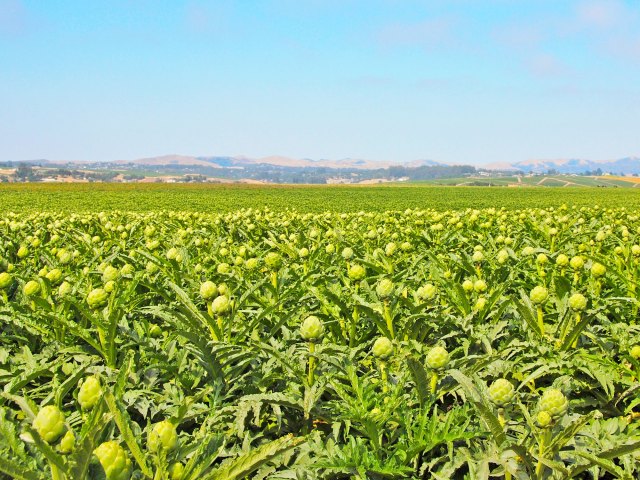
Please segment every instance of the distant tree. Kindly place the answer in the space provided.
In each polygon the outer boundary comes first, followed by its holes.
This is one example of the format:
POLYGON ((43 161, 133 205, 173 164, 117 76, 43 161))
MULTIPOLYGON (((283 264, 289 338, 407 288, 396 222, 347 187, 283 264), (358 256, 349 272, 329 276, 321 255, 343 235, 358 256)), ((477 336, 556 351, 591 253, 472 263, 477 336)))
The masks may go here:
POLYGON ((145 178, 145 176, 140 174, 128 174, 123 176, 123 179, 128 181, 137 180, 141 180, 145 178))
POLYGON ((31 166, 24 165, 20 165, 15 172, 15 177, 17 181, 28 182, 38 181, 39 177, 36 173, 31 166))
POLYGON ((201 183, 206 181, 206 176, 202 175, 186 175, 183 177, 183 181, 189 183, 201 183))

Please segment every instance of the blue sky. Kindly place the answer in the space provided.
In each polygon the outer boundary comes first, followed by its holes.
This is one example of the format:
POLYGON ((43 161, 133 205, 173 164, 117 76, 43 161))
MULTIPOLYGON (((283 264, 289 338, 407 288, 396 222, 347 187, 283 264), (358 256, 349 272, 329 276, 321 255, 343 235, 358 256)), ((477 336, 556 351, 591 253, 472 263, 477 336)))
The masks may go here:
POLYGON ((161 154, 283 156, 336 159, 349 157, 391 161, 430 159, 453 163, 513 162, 539 158, 587 158, 597 160, 640 155, 640 1, 546 0, 324 0, 222 1, 114 0, 77 1, 0 0, 0 160, 44 158, 56 160, 99 160, 130 159, 161 154))

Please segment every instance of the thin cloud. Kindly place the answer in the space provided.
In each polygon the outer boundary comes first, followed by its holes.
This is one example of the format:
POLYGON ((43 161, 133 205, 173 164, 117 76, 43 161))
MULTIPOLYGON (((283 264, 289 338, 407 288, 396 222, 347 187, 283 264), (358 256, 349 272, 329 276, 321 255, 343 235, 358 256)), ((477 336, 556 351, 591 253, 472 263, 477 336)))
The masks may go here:
POLYGON ((205 31, 209 28, 211 21, 209 12, 203 6, 195 4, 190 4, 187 6, 186 17, 186 22, 188 27, 192 30, 197 32, 201 32, 205 31))
POLYGON ((417 22, 406 23, 391 23, 383 27, 378 33, 378 39, 381 44, 387 47, 404 46, 416 46, 430 49, 451 44, 455 39, 455 28, 458 22, 454 17, 439 17, 438 18, 430 19, 417 22))
POLYGON ((0 0, 0 34, 7 34, 14 35, 23 33, 27 27, 27 12, 23 3, 19 0, 0 0))
POLYGON ((547 53, 541 53, 543 54, 538 54, 528 59, 527 64, 528 70, 534 75, 540 77, 557 77, 566 75, 572 71, 568 66, 555 56, 547 53))
POLYGON ((640 22, 640 3, 626 3, 620 0, 581 0, 573 3, 572 9, 565 13, 547 14, 509 22, 494 27, 491 35, 498 46, 515 54, 530 73, 538 77, 563 76, 574 72, 553 53, 564 46, 570 49, 579 48, 593 57, 605 60, 612 59, 623 62, 636 64, 640 62, 640 37, 636 27, 640 22))
POLYGON ((202 2, 191 1, 186 5, 184 21, 188 31, 198 34, 216 33, 225 28, 225 20, 228 15, 226 2, 217 2, 215 8, 202 2))
POLYGON ((614 0, 608 1, 585 1, 578 4, 576 11, 578 20, 583 26, 604 29, 609 29, 619 27, 628 21, 630 11, 622 1, 614 0))
POLYGON ((633 36, 616 36, 608 40, 605 44, 605 48, 611 55, 640 64, 640 35, 633 36))
POLYGON ((640 4, 636 3, 631 5, 619 0, 609 1, 585 1, 579 3, 576 10, 575 27, 578 31, 589 33, 594 49, 601 54, 627 62, 640 63, 640 36, 637 31, 637 26, 640 21, 640 4))
POLYGON ((349 83, 361 87, 384 88, 393 87, 397 85, 397 80, 389 76, 367 75, 357 77, 353 78, 349 83))
POLYGON ((435 77, 431 77, 427 78, 420 78, 413 84, 417 89, 422 90, 439 91, 446 90, 458 87, 462 85, 468 86, 472 83, 472 79, 467 78, 465 79, 439 78, 435 77))
POLYGON ((492 31, 492 37, 500 44, 506 47, 520 49, 535 48, 544 41, 548 33, 544 33, 542 27, 537 24, 535 25, 519 23, 511 23, 509 24, 500 26, 492 31))

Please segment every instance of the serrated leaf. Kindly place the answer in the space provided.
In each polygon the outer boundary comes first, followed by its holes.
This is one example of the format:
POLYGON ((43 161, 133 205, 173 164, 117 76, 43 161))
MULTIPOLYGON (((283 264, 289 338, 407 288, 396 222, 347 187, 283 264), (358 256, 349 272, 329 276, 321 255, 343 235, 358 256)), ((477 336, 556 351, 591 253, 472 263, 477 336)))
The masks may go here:
POLYGON ((30 434, 35 444, 38 449, 45 457, 48 461, 58 467, 62 472, 62 473, 67 474, 68 468, 64 459, 61 455, 54 451, 52 447, 42 439, 37 431, 30 427, 26 427, 25 431, 30 434))
POLYGON ((574 325, 569 332, 564 338, 560 349, 564 351, 568 350, 578 338, 587 325, 591 322, 590 316, 583 314, 578 324, 574 325))
POLYGON ((522 290, 520 292, 520 300, 515 299, 513 300, 517 311, 526 324, 535 334, 537 338, 542 339, 542 334, 537 319, 537 313, 528 295, 522 290))
POLYGON ((129 425, 131 421, 125 410, 119 406, 115 398, 111 392, 108 391, 104 393, 104 398, 111 413, 112 414, 120 432, 129 449, 140 467, 144 475, 151 476, 152 474, 146 463, 146 458, 141 450, 136 438, 129 425))
POLYGON ((273 460, 280 455, 301 444, 306 440, 302 437, 295 437, 291 434, 286 436, 262 445, 234 459, 225 461, 222 466, 209 474, 202 477, 202 480, 234 480, 244 478, 248 476, 266 463, 273 460))
POLYGON ((492 434, 494 440, 499 446, 506 442, 506 436, 503 428, 495 414, 493 413, 492 409, 484 400, 481 394, 471 379, 458 370, 453 369, 448 372, 463 388, 470 398, 471 402, 478 412, 481 418, 487 426, 492 434))
POLYGON ((579 418, 568 425, 560 433, 555 433, 551 442, 546 446, 545 455, 549 456, 563 448, 569 441, 571 441, 580 430, 595 417, 596 412, 592 412, 579 418))
POLYGON ((421 407, 427 405, 428 400, 431 396, 430 391, 430 381, 427 372, 422 363, 411 357, 407 358, 407 363, 413 380, 415 385, 421 407))
POLYGON ((580 465, 568 472, 566 478, 573 478, 577 475, 594 466, 598 466, 616 477, 616 478, 626 480, 632 480, 632 477, 619 467, 614 464, 611 460, 597 456, 588 452, 580 451, 575 451, 576 455, 589 461, 588 465, 580 465))
POLYGON ((46 478, 42 472, 37 472, 29 470, 25 467, 7 458, 0 456, 0 471, 13 479, 22 480, 41 480, 46 478))
POLYGON ((124 392, 126 388, 130 373, 134 365, 134 355, 133 351, 129 350, 126 354, 124 360, 123 360, 118 373, 114 387, 114 395, 116 398, 120 398, 124 392))
POLYGON ((95 442, 109 421, 111 420, 112 416, 104 413, 104 402, 100 401, 93 409, 84 425, 82 427, 80 434, 76 440, 76 445, 70 457, 70 478, 75 479, 85 478, 87 472, 92 458, 93 452, 96 446, 95 442))

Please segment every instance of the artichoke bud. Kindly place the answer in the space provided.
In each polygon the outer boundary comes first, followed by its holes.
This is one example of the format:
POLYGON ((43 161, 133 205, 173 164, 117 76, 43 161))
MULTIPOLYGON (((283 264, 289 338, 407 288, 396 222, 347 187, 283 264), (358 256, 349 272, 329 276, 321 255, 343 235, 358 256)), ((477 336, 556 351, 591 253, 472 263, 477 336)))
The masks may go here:
POLYGON ((382 360, 386 360, 392 355, 393 351, 393 345, 390 339, 386 337, 379 337, 374 343, 372 350, 373 355, 377 358, 382 360))
POLYGON ((536 417, 536 422, 538 426, 542 428, 546 428, 551 425, 553 419, 549 412, 542 410, 543 411, 539 411, 536 417))
POLYGON ((58 447, 59 452, 63 454, 68 454, 72 452, 74 448, 75 444, 75 436, 71 430, 68 430, 62 438, 58 447))
POLYGON ((220 295, 213 300, 212 305, 212 310, 214 314, 220 315, 224 315, 230 312, 232 305, 229 297, 225 295, 220 295))
POLYGON ((201 296, 204 300, 211 300, 218 296, 218 289, 216 285, 211 281, 206 281, 201 284, 199 292, 201 296))
POLYGON ((591 268, 591 272, 594 277, 598 278, 604 276, 606 273, 606 267, 600 263, 594 263, 591 268))
POLYGON ((33 296, 39 293, 40 291, 40 286, 39 282, 34 280, 30 280, 25 284, 23 288, 23 292, 25 296, 33 296))
POLYGON ((355 265, 351 265, 348 269, 348 276, 350 279, 355 281, 359 281, 365 278, 366 274, 366 270, 364 266, 357 264, 353 264, 355 265))
POLYGON ((449 355, 447 351, 444 347, 440 346, 436 346, 431 349, 427 355, 426 361, 428 366, 434 370, 438 370, 442 369, 446 367, 449 361, 449 355))
POLYGON ((547 300, 548 296, 548 289, 543 286, 535 286, 531 291, 529 297, 533 304, 537 305, 541 305, 547 300))
POLYGON ((1 274, 0 272, 0 289, 5 289, 9 287, 12 283, 13 279, 10 273, 6 272, 2 272, 1 274))
POLYGON ((90 376, 85 379, 80 388, 78 395, 78 402, 83 410, 88 410, 94 407, 101 397, 102 393, 101 385, 98 377, 94 376, 90 376))
POLYGON ((58 439, 61 436, 65 429, 65 417, 58 407, 52 405, 48 405, 40 409, 33 422, 32 426, 38 433, 43 440, 48 443, 52 443, 58 439))
POLYGON ((96 288, 89 293, 87 297, 87 302, 90 308, 97 309, 107 304, 108 298, 108 292, 101 288, 96 288))
POLYGON ((492 402, 497 406, 501 407, 510 403, 513 399, 515 395, 515 391, 514 387, 512 383, 505 379, 497 379, 489 388, 489 397, 492 402))
POLYGON ((564 414, 568 408, 568 401, 564 394, 559 389, 553 388, 548 388, 543 394, 540 400, 539 405, 539 410, 548 412, 552 417, 556 418, 564 414))
POLYGON ((324 333, 324 326, 321 320, 317 317, 312 315, 306 318, 303 322, 300 329, 300 334, 303 339, 310 342, 315 343, 320 341, 324 333))
POLYGON ((266 254, 265 259, 265 263, 269 269, 273 270, 277 270, 281 265, 282 263, 282 259, 280 255, 278 253, 274 252, 270 252, 266 254))
POLYGON ((393 293, 394 287, 393 282, 389 279, 384 278, 380 281, 376 287, 376 292, 379 298, 384 299, 388 299, 393 293))
POLYGON ((570 308, 576 311, 581 311, 586 309, 587 303, 587 299, 583 295, 579 293, 574 293, 569 299, 569 304, 570 308))
POLYGON ((128 457, 124 449, 115 441, 109 441, 103 443, 93 451, 98 459, 104 471, 107 480, 129 480, 131 472, 131 461, 128 457))
POLYGON ((155 452, 161 449, 168 451, 173 450, 177 444, 177 433, 175 425, 168 421, 164 420, 154 425, 154 426, 148 437, 148 446, 150 451, 155 452))

